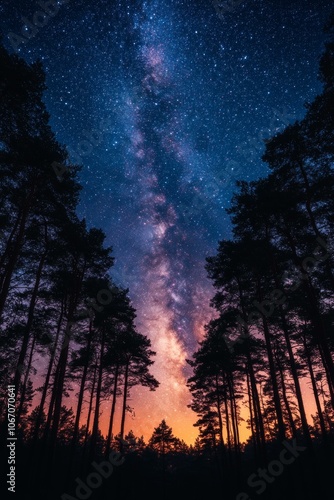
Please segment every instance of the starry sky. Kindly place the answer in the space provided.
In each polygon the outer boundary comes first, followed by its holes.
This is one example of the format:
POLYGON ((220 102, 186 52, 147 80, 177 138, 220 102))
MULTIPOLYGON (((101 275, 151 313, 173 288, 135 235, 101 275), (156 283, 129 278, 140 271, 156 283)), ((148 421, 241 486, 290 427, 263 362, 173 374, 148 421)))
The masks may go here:
MULTIPOLYGON (((46 105, 51 115, 51 125, 59 141, 67 146, 74 163, 82 164, 80 179, 83 189, 78 213, 88 224, 103 228, 116 258, 112 275, 117 283, 130 289, 130 296, 137 311, 136 326, 141 333, 148 335, 157 354, 152 371, 161 384, 156 393, 141 389, 133 390, 129 403, 135 412, 128 420, 127 428, 147 438, 164 417, 173 428, 174 434, 191 444, 198 433, 193 426, 197 416, 187 407, 191 398, 185 384, 191 373, 186 363, 202 338, 204 325, 213 314, 209 304, 213 291, 204 271, 205 257, 215 254, 218 240, 231 237, 231 225, 225 210, 229 206, 236 179, 254 180, 269 172, 262 160, 263 140, 304 115, 304 105, 322 90, 316 77, 324 40, 322 29, 332 9, 331 2, 323 0, 232 0, 220 3, 215 0, 121 0, 66 0, 46 17, 41 13, 44 2, 4 0, 0 7, 0 28, 6 48, 31 62, 41 58, 47 75, 46 105)), ((107 404, 102 419, 107 416, 107 404)))

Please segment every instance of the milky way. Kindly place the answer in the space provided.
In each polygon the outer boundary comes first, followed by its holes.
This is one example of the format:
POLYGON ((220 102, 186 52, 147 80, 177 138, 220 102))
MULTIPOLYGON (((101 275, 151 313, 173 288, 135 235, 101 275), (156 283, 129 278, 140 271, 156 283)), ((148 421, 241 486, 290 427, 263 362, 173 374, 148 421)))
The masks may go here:
MULTIPOLYGON (((136 418, 128 422, 128 427, 147 437, 164 417, 176 433, 190 443, 198 432, 191 427, 196 418, 186 406, 191 400, 185 384, 190 372, 187 363, 203 334, 203 327, 212 314, 209 304, 213 291, 204 271, 205 257, 214 254, 219 240, 230 236, 230 222, 226 214, 237 178, 251 180, 267 174, 266 165, 261 162, 262 140, 304 114, 304 103, 311 100, 321 87, 317 79, 317 65, 323 42, 322 28, 331 10, 331 2, 307 1, 230 1, 228 10, 217 10, 217 2, 201 1, 162 1, 112 2, 104 0, 73 1, 59 7, 58 13, 46 21, 29 40, 18 47, 18 53, 30 62, 40 57, 46 70, 48 88, 45 98, 51 117, 51 123, 59 141, 67 145, 73 160, 83 165, 80 178, 84 188, 78 213, 90 224, 100 227, 107 233, 107 243, 113 246, 116 261, 112 275, 118 283, 130 289, 130 296, 137 310, 137 329, 149 336, 157 355, 152 370, 162 385, 154 394, 142 389, 134 390, 130 404, 135 410, 136 418)), ((6 47, 14 50, 7 33, 20 34, 23 24, 42 8, 35 2, 3 2, 0 8, 2 30, 6 47)))

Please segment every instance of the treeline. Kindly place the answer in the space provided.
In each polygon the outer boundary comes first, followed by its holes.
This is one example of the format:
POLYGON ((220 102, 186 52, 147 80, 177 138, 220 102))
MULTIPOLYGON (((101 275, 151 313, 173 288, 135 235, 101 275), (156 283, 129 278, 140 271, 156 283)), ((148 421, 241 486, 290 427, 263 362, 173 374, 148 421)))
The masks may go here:
POLYGON ((205 337, 189 364, 193 367, 194 375, 187 381, 193 397, 190 407, 199 415, 200 439, 203 445, 223 451, 230 466, 240 464, 241 452, 245 449, 260 463, 266 461, 269 443, 282 443, 286 439, 296 439, 310 448, 320 442, 328 451, 334 435, 334 337, 333 328, 334 270, 333 265, 334 187, 334 19, 327 26, 329 39, 320 61, 320 76, 324 89, 307 108, 305 117, 289 126, 266 142, 263 159, 270 169, 269 175, 254 182, 237 182, 237 189, 228 212, 233 223, 233 239, 220 241, 217 254, 207 259, 206 268, 216 290, 211 304, 218 314, 207 326, 205 337), (240 429, 246 419, 250 437, 246 447, 241 444, 240 429), (311 416, 307 410, 307 404, 315 408, 311 416))
POLYGON ((64 444, 72 449, 67 454, 67 464, 71 464, 79 447, 91 461, 101 440, 100 421, 102 405, 105 416, 108 402, 109 420, 108 433, 104 442, 104 453, 108 453, 113 437, 116 433, 123 440, 126 414, 129 410, 128 397, 132 387, 139 385, 155 390, 159 384, 150 371, 154 355, 149 338, 137 331, 135 325, 136 314, 125 289, 115 285, 110 272, 113 265, 112 248, 105 245, 105 234, 98 228, 87 228, 85 220, 80 220, 76 213, 81 187, 78 178, 80 167, 70 163, 65 147, 58 143, 49 125, 49 115, 43 102, 43 93, 46 89, 44 72, 39 62, 30 65, 16 55, 11 55, 0 45, 0 177, 0 216, 1 232, 0 255, 0 308, 1 326, 0 345, 1 349, 0 372, 0 417, 3 431, 6 426, 7 384, 14 384, 16 396, 16 431, 20 442, 28 444, 37 471, 40 463, 46 464, 49 472, 61 458, 58 452, 64 444), (115 431, 114 418, 118 398, 121 406, 121 427, 115 431))

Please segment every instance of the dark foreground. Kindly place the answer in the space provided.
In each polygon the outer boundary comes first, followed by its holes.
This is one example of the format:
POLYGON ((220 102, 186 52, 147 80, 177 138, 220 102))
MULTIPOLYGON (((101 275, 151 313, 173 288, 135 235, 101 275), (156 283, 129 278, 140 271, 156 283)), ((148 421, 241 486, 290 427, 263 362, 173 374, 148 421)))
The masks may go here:
MULTIPOLYGON (((39 449, 34 451, 18 442, 16 448, 15 492, 4 491, 8 498, 30 500, 97 500, 118 499, 130 500, 139 498, 172 500, 183 499, 201 500, 212 497, 232 500, 311 500, 332 498, 334 487, 333 448, 332 443, 327 449, 321 444, 313 443, 313 450, 292 439, 281 444, 273 444, 267 448, 267 460, 261 463, 252 456, 252 450, 247 449, 238 457, 233 454, 229 457, 217 451, 194 452, 190 454, 177 453, 160 456, 148 448, 140 451, 112 451, 107 458, 101 454, 96 456, 90 463, 82 460, 82 450, 77 448, 71 468, 69 464, 71 451, 69 447, 58 448, 54 462, 47 456, 42 457, 39 449)), ((8 470, 7 451, 2 456, 2 471, 8 470)))

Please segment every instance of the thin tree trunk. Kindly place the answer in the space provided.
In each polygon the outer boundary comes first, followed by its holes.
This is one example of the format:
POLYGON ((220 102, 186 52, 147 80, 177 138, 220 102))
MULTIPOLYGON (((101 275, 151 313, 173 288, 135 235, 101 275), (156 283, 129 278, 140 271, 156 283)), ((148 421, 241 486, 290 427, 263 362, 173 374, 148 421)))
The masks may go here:
POLYGON ((282 328, 284 335, 285 341, 287 348, 289 359, 289 363, 294 384, 298 406, 304 436, 308 444, 308 446, 312 446, 312 442, 310 434, 306 415, 302 393, 300 385, 298 373, 294 355, 291 343, 286 320, 282 307, 280 305, 280 313, 282 324, 282 328))
POLYGON ((215 380, 216 384, 217 404, 217 408, 219 427, 219 438, 222 449, 224 448, 223 431, 223 425, 221 411, 221 404, 219 390, 218 376, 216 373, 215 380))
MULTIPOLYGON (((252 358, 248 347, 246 353, 250 377, 252 390, 254 397, 254 410, 257 417, 258 427, 259 432, 261 437, 262 444, 261 448, 263 461, 266 457, 266 445, 264 426, 259 397, 256 382, 254 371, 252 358)), ((244 318, 247 318, 244 302, 243 292, 241 284, 239 280, 237 279, 239 295, 239 299, 242 312, 244 318)), ((249 330, 246 321, 243 327, 246 338, 249 338, 250 336, 249 330)))
MULTIPOLYGON (((273 438, 273 436, 268 417, 265 412, 265 406, 264 404, 262 391, 261 389, 260 392, 260 396, 259 394, 260 399, 261 409, 260 410, 262 415, 262 411, 265 416, 265 421, 267 429, 267 431, 270 437, 270 440, 274 439, 273 438)), ((262 389, 262 387, 260 388, 262 389)))
POLYGON ((24 331, 23 339, 21 347, 16 370, 14 378, 14 385, 16 386, 16 390, 18 391, 21 378, 22 369, 26 355, 32 327, 39 288, 43 269, 46 257, 48 252, 47 243, 47 228, 45 225, 45 243, 46 247, 44 252, 42 253, 36 273, 36 277, 34 286, 30 301, 27 322, 24 331))
POLYGON ((124 393, 123 397, 122 416, 121 420, 120 439, 120 450, 122 450, 122 443, 124 436, 125 419, 126 413, 127 394, 128 390, 128 384, 129 368, 130 360, 128 360, 125 368, 124 383, 124 393))
POLYGON ((250 384, 250 377, 248 372, 247 367, 245 367, 246 377, 247 387, 247 391, 249 406, 250 426, 252 438, 253 443, 255 460, 257 460, 258 452, 258 434, 256 431, 254 424, 254 420, 252 404, 252 398, 250 384))
POLYGON ((224 404, 225 410, 226 428, 227 436, 228 452, 230 468, 232 468, 233 465, 232 460, 232 456, 231 437, 230 427, 229 416, 227 398, 227 394, 225 390, 224 404))
POLYGON ((22 386, 20 402, 17 414, 17 420, 19 423, 21 416, 22 412, 25 401, 25 397, 27 388, 27 385, 29 378, 34 351, 34 350, 36 339, 35 335, 32 340, 27 368, 22 386))
POLYGON ((279 360, 277 360, 277 365, 280 376, 281 381, 282 393, 283 400, 285 405, 288 416, 288 418, 292 433, 293 437, 297 437, 297 432, 292 412, 291 410, 289 401, 287 396, 286 385, 284 380, 284 376, 282 366, 279 360))
POLYGON ((265 460, 266 458, 266 443, 264 425, 261 409, 261 406, 255 376, 252 359, 248 349, 247 350, 247 355, 248 371, 250 376, 250 380, 253 398, 254 404, 253 404, 257 430, 261 444, 261 451, 262 459, 265 460))
MULTIPOLYGON (((279 311, 282 325, 282 329, 288 353, 290 366, 294 384, 298 406, 300 415, 303 432, 305 438, 309 447, 313 446, 310 434, 306 415, 302 393, 300 385, 298 372, 297 368, 290 338, 288 324, 286 318, 285 313, 281 304, 279 306, 279 311)), ((282 284, 280 282, 278 277, 277 264, 275 257, 272 252, 273 271, 275 283, 277 289, 281 289, 282 284)), ((269 236, 268 241, 269 243, 269 236)))
POLYGON ((102 328, 102 334, 101 343, 99 364, 98 371, 97 385, 95 403, 95 408, 93 426, 90 446, 90 450, 89 455, 91 461, 94 456, 98 433, 99 425, 99 421, 100 403, 102 386, 103 366, 104 352, 105 338, 105 334, 102 328))
MULTIPOLYGON (((59 339, 60 333, 64 312, 64 304, 62 299, 61 304, 61 310, 57 325, 57 329, 55 341, 54 345, 52 349, 45 381, 44 385, 37 419, 34 434, 34 440, 38 438, 38 434, 40 423, 41 422, 48 390, 53 367, 54 367, 54 363, 58 346, 59 339)), ((44 440, 47 440, 48 434, 51 424, 53 408, 55 396, 53 392, 51 395, 45 429, 44 430, 44 440)), ((57 368, 55 374, 55 380, 57 375, 57 368)))
POLYGON ((85 386, 87 377, 89 360, 90 353, 93 334, 93 321, 90 317, 89 326, 89 331, 87 341, 86 349, 86 353, 87 359, 84 365, 78 397, 78 400, 75 420, 72 441, 72 446, 71 455, 73 458, 73 455, 77 440, 79 431, 80 420, 83 402, 85 386))
POLYGON ((49 444, 50 446, 49 456, 51 460, 55 461, 55 453, 57 437, 61 413, 63 394, 69 349, 72 332, 72 326, 74 323, 74 317, 78 302, 81 288, 85 271, 85 262, 81 270, 78 269, 78 261, 76 260, 72 269, 75 277, 74 280, 72 292, 70 296, 69 303, 67 321, 56 373, 55 382, 53 386, 54 408, 53 412, 52 425, 50 432, 49 444))
MULTIPOLYGON (((69 343, 71 334, 72 322, 68 321, 66 327, 56 373, 53 391, 54 396, 52 425, 50 431, 50 450, 54 451, 55 448, 59 425, 62 405, 63 391, 69 348, 69 343)), ((51 458, 51 452, 50 455, 51 458)))
POLYGON ((229 393, 231 416, 231 421, 233 434, 234 448, 234 449, 237 455, 238 448, 239 442, 238 444, 237 425, 237 419, 235 414, 234 401, 234 396, 233 392, 234 392, 232 383, 229 375, 227 375, 228 384, 229 388, 229 393))
POLYGON ((86 446, 87 441, 89 432, 90 422, 92 412, 94 396, 95 386, 96 382, 97 364, 95 364, 91 392, 89 406, 87 416, 86 430, 84 440, 84 446, 86 446))
POLYGON ((115 412, 117 395, 118 380, 119 372, 119 366, 117 363, 116 367, 114 380, 114 384, 112 398, 111 412, 110 415, 108 432, 106 448, 105 454, 106 456, 109 454, 112 436, 113 425, 115 412))
MULTIPOLYGON (((275 410, 277 418, 278 424, 278 428, 279 438, 282 443, 285 439, 285 426, 283 417, 280 398, 277 380, 273 354, 270 336, 270 333, 267 320, 264 315, 262 317, 262 321, 265 340, 267 351, 269 365, 269 369, 271 381, 273 389, 273 394, 275 410)), ((262 300, 260 296, 260 301, 262 300)))
POLYGON ((315 400, 319 421, 320 427, 322 434, 324 440, 327 440, 327 433, 325 424, 322 411, 320 402, 318 394, 318 391, 314 374, 313 366, 310 351, 306 340, 305 333, 302 336, 306 358, 308 368, 310 375, 312 388, 315 400))

